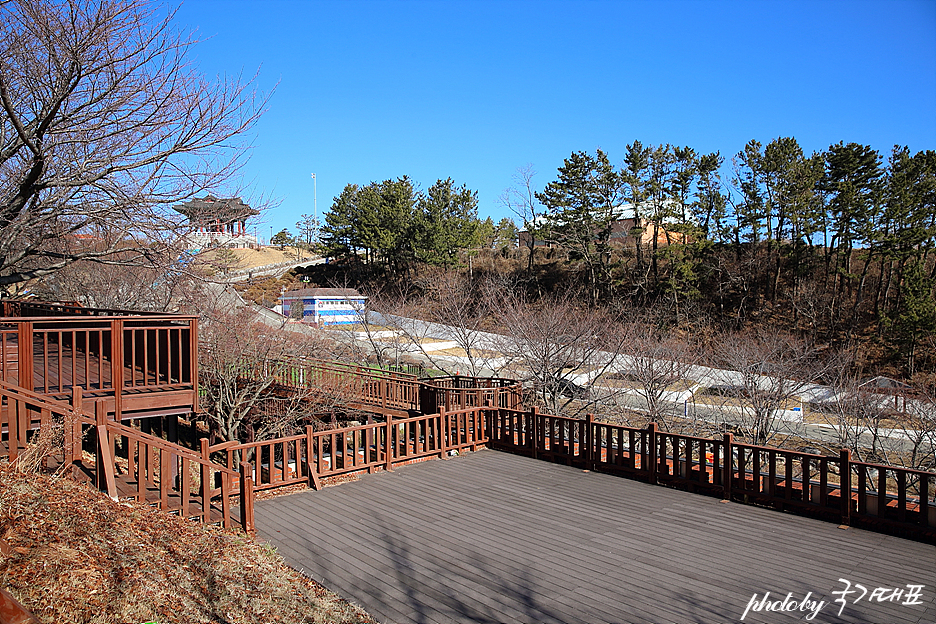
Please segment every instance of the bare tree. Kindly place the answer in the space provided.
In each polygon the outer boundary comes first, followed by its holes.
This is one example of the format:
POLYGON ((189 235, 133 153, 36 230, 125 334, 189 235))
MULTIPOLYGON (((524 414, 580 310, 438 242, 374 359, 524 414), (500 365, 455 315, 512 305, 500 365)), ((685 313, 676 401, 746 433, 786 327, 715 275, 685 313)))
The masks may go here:
POLYGON ((534 262, 534 254, 537 242, 542 240, 544 221, 546 209, 537 198, 533 179, 536 174, 532 164, 528 164, 519 168, 513 177, 514 184, 503 192, 499 199, 501 205, 508 208, 520 219, 527 236, 520 238, 521 245, 527 247, 528 253, 528 272, 532 273, 534 262))
POLYGON ((736 410, 737 416, 728 418, 742 435, 756 444, 766 444, 779 433, 784 418, 784 411, 789 409, 809 383, 820 376, 826 364, 817 360, 815 350, 809 345, 789 336, 765 330, 727 333, 715 340, 715 364, 720 368, 714 373, 717 383, 713 388, 720 396, 737 401, 736 410))
MULTIPOLYGON (((199 287, 198 280, 184 263, 166 256, 164 260, 149 266, 141 266, 132 262, 126 265, 97 263, 83 260, 72 263, 44 279, 33 289, 41 296, 50 300, 75 301, 87 307, 113 309, 162 311, 169 312, 176 311, 180 299, 186 298, 191 290, 199 287)), ((112 256, 116 260, 123 256, 119 253, 112 256)))
POLYGON ((409 282, 392 290, 375 288, 369 290, 369 307, 374 313, 370 315, 366 326, 360 327, 359 337, 363 337, 365 346, 382 363, 417 358, 429 364, 432 368, 451 374, 460 373, 475 376, 481 375, 487 370, 496 371, 502 358, 496 350, 497 340, 484 330, 491 328, 491 301, 501 284, 496 277, 474 279, 456 272, 444 272, 425 279, 417 286, 409 282), (374 320, 377 326, 374 332, 374 320))
MULTIPOLYGON (((361 363, 373 363, 380 367, 400 365, 407 356, 411 339, 400 326, 400 319, 410 312, 409 302, 411 295, 412 283, 407 281, 390 288, 379 284, 363 289, 368 298, 365 312, 360 315, 357 323, 333 329, 340 332, 347 346, 351 351, 351 358, 361 363)), ((348 289, 348 281, 343 283, 333 282, 331 287, 344 289, 348 289)))
POLYGON ((821 420, 830 425, 832 449, 848 448, 856 460, 887 463, 893 460, 893 450, 883 429, 887 416, 887 405, 881 401, 881 397, 860 390, 861 382, 860 372, 854 368, 852 354, 839 354, 840 361, 829 380, 829 395, 815 406, 821 420))
POLYGON ((502 359, 496 349, 498 341, 489 332, 492 328, 492 316, 500 296, 511 287, 495 276, 473 279, 463 274, 446 273, 433 277, 426 285, 426 294, 415 307, 421 311, 421 317, 434 324, 429 329, 433 337, 453 343, 459 355, 440 359, 437 353, 427 350, 428 343, 419 339, 409 327, 404 327, 417 349, 439 369, 444 370, 453 367, 452 360, 456 369, 473 376, 481 376, 484 371, 499 368, 495 361, 502 359))
POLYGON ((829 382, 829 397, 815 406, 823 421, 830 426, 834 448, 848 448, 858 461, 904 466, 921 470, 932 470, 936 465, 936 397, 927 387, 907 392, 896 401, 893 396, 870 392, 862 387, 862 380, 850 357, 846 355, 840 357, 829 382))
POLYGON ((688 389, 687 375, 696 361, 695 353, 687 343, 679 338, 668 334, 652 321, 631 323, 632 328, 628 333, 629 338, 625 345, 625 356, 620 358, 624 364, 620 372, 621 376, 635 383, 637 392, 645 402, 649 419, 662 425, 664 429, 672 431, 683 430, 684 423, 679 425, 672 418, 673 412, 665 407, 666 396, 675 393, 681 383, 684 390, 688 389))
POLYGON ((0 8, 0 287, 51 274, 76 261, 151 266, 170 240, 177 238, 178 216, 169 206, 206 190, 216 190, 231 182, 242 163, 247 144, 246 134, 256 123, 266 101, 237 77, 208 81, 194 69, 188 53, 195 40, 178 34, 171 24, 175 13, 145 0, 7 0, 0 8))
POLYGON ((216 307, 203 311, 203 322, 200 332, 201 349, 199 361, 200 385, 203 403, 213 429, 225 440, 260 440, 294 433, 301 420, 343 408, 348 398, 340 377, 321 376, 312 377, 303 363, 303 358, 330 353, 332 348, 322 331, 309 330, 308 334, 287 331, 262 322, 249 307, 233 311, 216 307))
POLYGON ((931 386, 918 391, 914 397, 906 402, 906 409, 900 420, 903 429, 910 444, 909 453, 905 450, 903 463, 909 467, 921 470, 931 471, 936 470, 936 394, 931 386))
POLYGON ((576 415, 584 412, 602 398, 591 390, 591 382, 611 369, 623 346, 624 336, 618 329, 620 323, 605 311, 579 304, 573 294, 554 296, 533 304, 517 293, 505 293, 495 315, 503 332, 498 349, 507 360, 507 370, 529 382, 533 390, 532 397, 540 405, 553 414, 576 415))

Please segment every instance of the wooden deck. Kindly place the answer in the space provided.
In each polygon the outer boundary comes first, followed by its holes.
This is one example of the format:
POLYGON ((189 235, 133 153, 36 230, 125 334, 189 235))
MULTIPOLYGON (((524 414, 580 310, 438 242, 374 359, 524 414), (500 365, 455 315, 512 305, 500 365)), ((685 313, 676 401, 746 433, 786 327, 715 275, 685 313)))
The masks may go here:
MULTIPOLYGON (((256 502, 256 524, 259 535, 274 545, 291 565, 388 623, 495 622, 563 623, 634 622, 702 623, 739 622, 752 596, 770 592, 769 600, 783 600, 791 591, 798 604, 808 592, 827 603, 812 622, 917 623, 936 621, 936 547, 857 529, 841 530, 834 524, 687 493, 487 449, 444 461, 433 461, 363 476, 358 482, 256 502), (906 589, 907 585, 924 585, 920 605, 868 601, 877 587, 906 589), (856 603, 852 594, 840 617, 835 592, 846 588, 840 578, 866 586, 869 595, 856 603)), ((803 613, 749 613, 743 622, 803 622, 803 613)))
POLYGON ((152 337, 142 334, 148 329, 125 329, 128 347, 117 352, 117 365, 110 351, 102 355, 102 343, 109 347, 109 338, 98 328, 98 335, 73 329, 64 338, 58 333, 35 331, 31 339, 32 347, 27 354, 20 353, 17 335, 10 331, 0 332, 0 377, 7 382, 17 384, 58 401, 70 401, 73 386, 81 386, 87 399, 104 401, 110 413, 119 413, 122 419, 193 412, 197 403, 195 385, 192 381, 192 371, 196 369, 195 360, 181 362, 182 339, 189 340, 180 329, 151 328, 152 337), (145 341, 156 342, 160 331, 164 334, 173 333, 177 356, 174 362, 165 356, 160 368, 158 357, 148 352, 157 350, 145 341), (31 376, 21 370, 24 360, 32 370, 31 376))

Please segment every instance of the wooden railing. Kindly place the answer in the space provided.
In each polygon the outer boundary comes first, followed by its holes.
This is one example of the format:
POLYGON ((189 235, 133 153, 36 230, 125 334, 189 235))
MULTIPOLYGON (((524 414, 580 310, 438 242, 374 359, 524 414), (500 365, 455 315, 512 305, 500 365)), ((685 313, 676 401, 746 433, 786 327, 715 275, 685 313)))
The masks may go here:
POLYGON ((274 360, 261 362, 244 372, 245 377, 272 378, 282 388, 303 392, 312 389, 336 393, 350 398, 361 405, 402 412, 416 411, 419 406, 419 381, 411 375, 316 360, 297 359, 288 361, 274 360))
POLYGON ((467 449, 475 450, 488 439, 483 408, 470 408, 462 410, 398 419, 389 414, 385 421, 323 431, 314 431, 312 425, 302 434, 248 443, 226 442, 203 448, 203 458, 213 457, 232 471, 246 461, 253 461, 254 489, 262 490, 302 483, 318 488, 321 478, 363 471, 392 470, 394 466, 431 457, 443 457, 467 449))
POLYGON ((831 519, 843 524, 890 530, 936 543, 936 473, 853 461, 848 450, 833 457, 734 442, 730 433, 718 438, 703 438, 658 431, 656 424, 635 428, 520 409, 520 385, 509 380, 454 377, 418 380, 411 376, 314 361, 299 361, 244 373, 273 376, 283 388, 339 387, 385 418, 380 422, 318 432, 309 427, 304 433, 274 440, 210 446, 202 440, 200 454, 111 421, 101 391, 184 384, 198 373, 194 353, 195 319, 162 316, 157 318, 97 317, 78 321, 104 325, 79 327, 56 324, 76 321, 38 317, 0 320, 0 361, 3 365, 0 417, 12 458, 26 445, 29 433, 55 417, 65 418, 67 459, 79 462, 81 431, 93 427, 106 443, 99 446, 97 475, 102 488, 113 491, 106 467, 126 464, 124 477, 136 483, 138 499, 155 490, 160 507, 209 518, 212 499, 219 499, 223 523, 230 524, 230 495, 240 486, 244 527, 252 527, 252 488, 267 489, 305 482, 317 487, 321 477, 381 469, 483 445, 659 484, 831 519), (48 386, 48 379, 66 376, 100 382, 71 384, 74 408, 39 394, 68 385, 48 386), (11 386, 7 373, 37 370, 43 384, 38 389, 11 386), (107 380, 104 363, 133 364, 133 374, 107 380), (69 349, 76 355, 68 372, 51 355, 69 349), (97 401, 93 417, 82 410, 82 396, 97 401), (21 344, 34 344, 34 350, 18 353, 21 344), (431 414, 411 414, 432 406, 431 414), (198 488, 189 473, 199 472, 198 488), (37 367, 33 355, 45 364, 37 367))
POLYGON ((111 317, 120 316, 126 316, 137 317, 141 315, 156 317, 176 317, 175 313, 157 312, 145 312, 117 309, 95 308, 84 307, 74 302, 44 302, 28 300, 8 300, 2 302, 2 316, 7 317, 20 317, 101 316, 111 317))
POLYGON ((52 424, 53 417, 64 418, 64 413, 71 407, 47 401, 45 397, 0 380, 0 439, 5 439, 8 447, 7 454, 11 462, 18 459, 20 451, 28 447, 30 431, 37 431, 52 424))
POLYGON ((498 378, 480 378, 457 376, 418 379, 412 375, 332 362, 297 359, 288 361, 274 360, 263 362, 244 372, 245 376, 272 378, 282 387, 297 390, 320 388, 344 393, 362 408, 375 407, 383 413, 393 410, 400 415, 405 412, 437 413, 441 410, 458 410, 488 405, 510 409, 519 409, 522 399, 522 384, 514 380, 498 378))
POLYGON ((642 429, 596 422, 592 418, 574 419, 528 411, 501 409, 488 411, 489 446, 593 470, 619 474, 651 483, 717 495, 724 499, 758 504, 833 520, 842 524, 892 531, 936 544, 936 473, 853 461, 848 450, 835 457, 734 442, 731 433, 715 439, 660 432, 654 422, 642 429))
POLYGON ((491 406, 509 409, 519 409, 522 405, 522 384, 515 380, 499 378, 485 378, 460 376, 456 375, 420 380, 419 407, 422 412, 436 412, 441 409, 454 410, 476 407, 491 406))
MULTIPOLYGON (((25 316, 0 318, 0 379, 56 399, 66 399, 74 387, 80 387, 87 393, 109 397, 111 411, 121 414, 125 411, 170 407, 169 403, 197 410, 197 319, 193 316, 169 315, 104 316, 76 314, 56 317, 25 316), (146 397, 146 393, 174 393, 172 402, 162 398, 155 402, 146 397)), ((25 311, 8 309, 17 307, 6 301, 4 311, 25 311)), ((28 312, 45 311, 32 309, 39 304, 29 304, 28 312)), ((14 302, 21 308, 27 307, 25 302, 14 302)))
POLYGON ((114 498, 124 495, 156 505, 161 509, 207 522, 218 522, 228 529, 232 526, 232 489, 236 481, 240 485, 241 525, 247 532, 253 529, 253 505, 249 463, 245 465, 246 475, 239 475, 234 471, 180 446, 112 420, 103 401, 87 402, 80 387, 74 387, 71 404, 60 402, 16 386, 0 381, 0 429, 5 430, 10 462, 16 461, 32 437, 55 422, 61 425, 64 433, 60 460, 77 467, 83 465, 83 454, 87 447, 84 440, 91 431, 96 439, 94 465, 86 466, 97 486, 114 498), (219 487, 210 487, 216 481, 219 487))

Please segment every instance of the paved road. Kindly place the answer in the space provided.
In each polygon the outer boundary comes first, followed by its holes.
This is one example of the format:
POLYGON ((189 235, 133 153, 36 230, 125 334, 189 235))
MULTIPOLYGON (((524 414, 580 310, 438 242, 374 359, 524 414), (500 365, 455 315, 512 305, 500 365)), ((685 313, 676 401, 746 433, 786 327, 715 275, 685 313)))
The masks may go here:
MULTIPOLYGON (((406 328, 410 335, 451 341, 459 335, 451 327, 417 319, 381 315, 370 311, 369 316, 372 323, 406 328)), ((281 315, 256 305, 247 303, 228 285, 212 284, 219 297, 224 298, 230 306, 252 306, 262 320, 270 326, 300 333, 310 333, 316 330, 299 323, 285 323, 281 315)), ((842 437, 832 424, 806 424, 789 420, 777 420, 777 432, 782 435, 790 435, 833 445, 842 437)), ((690 404, 689 408, 695 416, 709 422, 736 424, 742 420, 738 408, 690 404)), ((687 376, 701 385, 730 384, 739 383, 737 372, 694 365, 687 376)), ((881 430, 878 434, 884 436, 888 450, 896 452, 911 452, 914 444, 908 435, 901 431, 881 430)), ((447 361, 452 373, 459 369, 464 373, 471 371, 465 357, 422 354, 422 358, 431 366, 447 361)), ((635 410, 646 410, 646 401, 637 395, 620 392, 615 395, 613 404, 635 410)), ((504 340, 504 336, 476 331, 473 342, 479 348, 493 350, 504 340)), ((803 394, 816 400, 827 399, 833 394, 830 388, 816 384, 808 384, 803 387, 803 394)), ((683 401, 663 401, 664 408, 672 415, 682 415, 686 408, 683 401)), ((936 450, 936 433, 918 445, 921 453, 932 455, 936 450)), ((626 371, 631 365, 629 356, 619 355, 613 358, 613 368, 626 371)), ((476 371, 481 376, 500 374, 500 370, 496 366, 476 371)), ((870 447, 873 436, 872 432, 865 432, 860 436, 865 446, 870 447)), ((574 380, 585 387, 591 381, 586 374, 574 380)), ((335 332, 334 338, 352 340, 350 333, 335 332)), ((410 355, 419 358, 420 354, 409 351, 410 355)), ((494 360, 488 359, 487 364, 497 364, 494 360)), ((604 354, 609 361, 612 354, 604 354)))
MULTIPOLYGON (((776 420, 777 433, 799 437, 832 445, 843 438, 834 424, 812 424, 797 422, 803 415, 785 409, 776 420)), ((460 334, 448 326, 423 320, 370 312, 369 316, 374 323, 403 328, 408 335, 446 340, 457 340, 460 334)), ((696 365, 687 370, 687 378, 704 387, 719 385, 738 385, 742 383, 740 372, 696 365)), ((710 422, 738 424, 743 419, 737 408, 689 404, 688 409, 697 417, 710 422)), ((904 431, 883 429, 878 431, 891 452, 911 452, 915 443, 904 431)), ((469 342, 476 348, 497 351, 505 340, 504 336, 482 332, 470 332, 468 336, 462 336, 462 342, 469 342)), ((823 402, 834 397, 832 388, 818 384, 802 384, 797 394, 807 401, 823 402)), ((421 355, 430 365, 447 364, 453 372, 459 368, 464 372, 471 370, 466 357, 444 356, 429 353, 421 355)), ((646 411, 647 402, 635 393, 617 392, 612 404, 632 409, 646 411)), ((605 353, 597 356, 605 362, 611 362, 611 370, 631 370, 633 365, 631 356, 605 353)), ((480 361, 483 366, 476 372, 481 376, 498 376, 505 361, 495 358, 480 361)), ((663 407, 670 415, 682 415, 686 409, 683 400, 675 401, 663 401, 663 407)), ((936 432, 919 443, 920 452, 931 455, 936 451, 936 432)), ((570 381, 587 388, 592 382, 591 374, 571 375, 570 381)), ((859 436, 865 446, 870 447, 874 436, 873 432, 867 431, 859 436)), ((410 355, 420 355, 410 350, 410 355)), ((764 377, 765 385, 769 381, 764 377)))

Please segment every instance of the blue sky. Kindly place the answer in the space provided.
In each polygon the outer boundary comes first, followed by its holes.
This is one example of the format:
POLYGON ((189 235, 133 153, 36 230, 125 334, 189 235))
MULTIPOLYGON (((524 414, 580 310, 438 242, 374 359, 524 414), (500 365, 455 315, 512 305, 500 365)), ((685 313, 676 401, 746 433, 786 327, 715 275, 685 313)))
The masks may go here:
POLYGON ((700 152, 720 151, 729 160, 750 138, 766 143, 777 136, 794 136, 808 153, 839 141, 868 144, 885 155, 894 144, 908 145, 912 152, 936 148, 936 0, 739 2, 706 0, 614 1, 412 1, 186 0, 176 18, 180 30, 197 29, 193 59, 206 75, 259 72, 258 87, 276 90, 255 132, 253 153, 244 171, 247 199, 272 198, 277 201, 256 227, 262 238, 285 227, 294 232, 299 215, 314 213, 312 171, 317 174, 318 214, 322 215, 345 185, 408 175, 424 188, 446 176, 479 192, 479 216, 512 216, 497 200, 520 166, 533 164, 540 187, 550 181, 571 151, 603 149, 619 164, 629 143, 689 145, 700 152))

